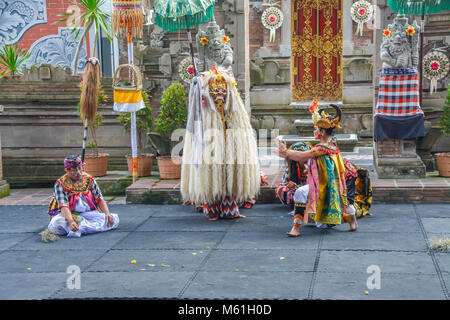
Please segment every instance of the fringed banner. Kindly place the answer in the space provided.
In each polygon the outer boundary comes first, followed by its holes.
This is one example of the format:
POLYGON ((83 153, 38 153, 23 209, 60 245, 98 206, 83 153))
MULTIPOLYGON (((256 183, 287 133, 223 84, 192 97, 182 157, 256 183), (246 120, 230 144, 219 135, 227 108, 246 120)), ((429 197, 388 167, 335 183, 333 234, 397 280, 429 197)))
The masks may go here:
POLYGON ((132 33, 133 37, 142 38, 143 34, 144 17, 142 11, 141 0, 113 0, 112 23, 113 34, 119 36, 117 35, 122 35, 122 28, 125 28, 132 33))

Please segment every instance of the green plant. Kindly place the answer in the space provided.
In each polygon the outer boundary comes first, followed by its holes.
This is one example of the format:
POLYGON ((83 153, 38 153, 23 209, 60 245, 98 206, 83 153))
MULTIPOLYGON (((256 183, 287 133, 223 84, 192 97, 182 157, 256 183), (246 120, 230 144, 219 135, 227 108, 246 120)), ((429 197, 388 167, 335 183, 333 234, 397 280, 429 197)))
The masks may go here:
POLYGON ((155 131, 160 134, 164 138, 169 140, 173 131, 179 128, 185 128, 187 120, 187 97, 184 88, 181 84, 176 82, 171 85, 163 92, 163 96, 161 100, 161 104, 160 113, 155 123, 155 131))
MULTIPOLYGON (((91 135, 91 137, 93 141, 87 143, 87 148, 92 148, 94 152, 93 152, 95 156, 98 156, 98 146, 96 134, 96 131, 102 123, 104 118, 102 114, 101 113, 97 113, 93 122, 89 127, 89 131, 91 135)), ((108 97, 105 93, 100 84, 99 86, 98 99, 98 106, 105 105, 106 101, 108 97)), ((77 104, 77 109, 79 116, 80 120, 81 118, 80 107, 80 103, 77 104)), ((83 82, 81 81, 79 85, 80 89, 80 97, 83 87, 83 82)))
POLYGON ((446 101, 443 108, 443 113, 441 117, 439 122, 442 127, 441 132, 447 135, 450 135, 450 83, 447 89, 447 94, 446 101))
POLYGON ((83 32, 80 42, 78 44, 77 49, 73 63, 73 74, 77 75, 78 62, 82 46, 86 39, 86 36, 93 24, 95 27, 95 36, 94 47, 92 56, 95 56, 95 53, 98 35, 98 31, 101 29, 111 43, 112 38, 108 21, 110 19, 110 15, 102 10, 102 6, 105 4, 105 0, 65 0, 81 8, 81 15, 78 19, 75 10, 62 14, 58 15, 63 18, 55 22, 56 23, 64 22, 70 20, 72 24, 67 28, 72 28, 71 34, 75 33, 74 42, 78 39, 79 34, 82 28, 83 32))
MULTIPOLYGON (((150 107, 150 98, 146 91, 142 91, 143 100, 146 107, 136 112, 136 129, 138 137, 138 153, 142 153, 144 145, 143 141, 142 141, 146 134, 153 126, 153 118, 152 111, 150 107)), ((128 113, 121 113, 118 118, 118 119, 126 131, 129 132, 131 128, 131 114, 127 112, 128 113)))
POLYGON ((14 45, 7 45, 3 46, 0 50, 0 69, 1 71, 0 78, 4 77, 9 74, 12 77, 17 74, 20 74, 20 69, 23 64, 30 56, 30 54, 16 44, 14 45))

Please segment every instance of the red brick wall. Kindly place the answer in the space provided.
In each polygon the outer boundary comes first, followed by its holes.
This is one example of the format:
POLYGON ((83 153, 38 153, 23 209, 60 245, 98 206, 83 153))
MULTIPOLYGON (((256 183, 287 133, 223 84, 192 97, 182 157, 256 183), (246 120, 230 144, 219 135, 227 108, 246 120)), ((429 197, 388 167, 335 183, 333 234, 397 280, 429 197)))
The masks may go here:
POLYGON ((68 23, 64 22, 57 23, 55 22, 63 18, 58 16, 60 14, 66 13, 67 8, 72 4, 65 0, 47 0, 47 24, 42 24, 36 25, 29 29, 22 37, 18 43, 24 49, 28 50, 35 41, 43 37, 50 35, 54 35, 58 34, 58 27, 66 27, 68 23))

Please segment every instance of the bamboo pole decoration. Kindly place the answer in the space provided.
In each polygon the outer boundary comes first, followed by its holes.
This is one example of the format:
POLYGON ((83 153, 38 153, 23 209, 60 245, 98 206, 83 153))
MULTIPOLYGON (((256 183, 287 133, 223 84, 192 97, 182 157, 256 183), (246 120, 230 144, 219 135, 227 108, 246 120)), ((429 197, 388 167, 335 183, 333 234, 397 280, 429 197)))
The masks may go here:
MULTIPOLYGON (((135 183, 137 179, 138 173, 137 151, 136 130, 136 112, 130 112, 131 118, 131 137, 132 159, 132 171, 133 183, 135 183)), ((127 33, 128 55, 128 63, 132 65, 134 61, 133 38, 133 33, 131 28, 127 27, 127 33)))

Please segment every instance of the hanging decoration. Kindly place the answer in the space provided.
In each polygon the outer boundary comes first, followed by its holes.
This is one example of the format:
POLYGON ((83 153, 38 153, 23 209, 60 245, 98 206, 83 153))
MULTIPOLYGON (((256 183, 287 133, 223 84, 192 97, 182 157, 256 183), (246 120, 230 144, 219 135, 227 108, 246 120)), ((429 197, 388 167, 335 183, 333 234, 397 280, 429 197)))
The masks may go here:
MULTIPOLYGON (((195 75, 195 70, 192 61, 192 57, 186 57, 179 63, 178 72, 180 77, 185 83, 190 84, 192 80, 195 75)), ((195 59, 196 64, 198 64, 200 59, 196 58, 195 59)))
POLYGON ((271 0, 269 4, 271 6, 270 7, 266 9, 263 13, 261 18, 263 26, 268 29, 270 30, 270 37, 269 41, 271 42, 275 42, 276 32, 277 29, 281 27, 284 18, 283 13, 279 8, 272 6, 275 5, 271 0))
POLYGON ((363 34, 363 25, 371 20, 373 16, 373 8, 372 4, 367 1, 363 0, 362 0, 355 2, 351 7, 351 16, 353 21, 357 23, 357 29, 355 34, 359 33, 361 37, 363 34))
POLYGON ((113 9, 111 18, 113 34, 117 36, 122 33, 122 29, 126 29, 128 33, 131 32, 132 36, 138 38, 142 38, 144 21, 143 10, 141 4, 141 0, 113 0, 112 3, 113 9))
POLYGON ((445 78, 450 70, 450 63, 449 59, 446 54, 436 50, 431 50, 424 56, 423 61, 423 74, 425 78, 431 81, 430 86, 430 93, 436 92, 437 87, 437 81, 445 78))
POLYGON ((114 100, 113 110, 119 112, 136 112, 146 107, 142 96, 142 75, 138 67, 133 64, 125 64, 119 66, 116 70, 113 78, 114 100), (125 73, 127 76, 121 78, 125 73))

